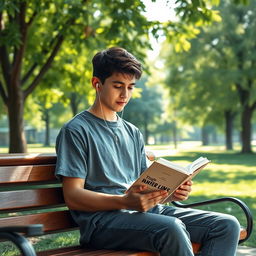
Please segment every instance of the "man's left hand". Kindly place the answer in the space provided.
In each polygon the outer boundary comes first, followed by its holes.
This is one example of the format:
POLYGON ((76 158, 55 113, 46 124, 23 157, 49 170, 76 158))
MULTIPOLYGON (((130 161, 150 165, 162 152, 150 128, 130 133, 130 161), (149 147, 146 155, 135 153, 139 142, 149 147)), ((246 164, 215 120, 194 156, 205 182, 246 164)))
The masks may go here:
POLYGON ((188 199, 189 195, 192 190, 192 184, 193 184, 192 180, 189 180, 183 184, 177 189, 173 195, 172 200, 175 201, 183 201, 188 199))

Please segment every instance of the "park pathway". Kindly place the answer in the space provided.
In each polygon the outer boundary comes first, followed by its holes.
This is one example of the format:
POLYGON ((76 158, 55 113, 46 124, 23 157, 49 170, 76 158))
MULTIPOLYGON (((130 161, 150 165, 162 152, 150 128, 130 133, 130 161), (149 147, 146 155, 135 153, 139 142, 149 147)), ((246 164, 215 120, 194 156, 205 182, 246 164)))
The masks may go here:
POLYGON ((252 248, 243 246, 239 246, 237 252, 236 256, 256 256, 256 248, 252 248))

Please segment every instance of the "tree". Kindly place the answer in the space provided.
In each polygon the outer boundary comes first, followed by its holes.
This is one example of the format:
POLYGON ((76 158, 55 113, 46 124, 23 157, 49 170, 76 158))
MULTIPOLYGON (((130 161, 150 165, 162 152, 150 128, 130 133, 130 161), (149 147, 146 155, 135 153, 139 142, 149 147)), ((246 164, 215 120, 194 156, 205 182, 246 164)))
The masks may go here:
POLYGON ((72 49, 67 45, 65 43, 63 49, 60 53, 60 58, 55 63, 51 71, 50 72, 56 76, 58 74, 59 78, 60 76, 58 87, 63 93, 63 99, 65 99, 65 102, 68 102, 72 112, 72 115, 74 116, 79 112, 81 104, 84 107, 88 107, 88 102, 90 99, 93 89, 91 85, 90 80, 92 75, 91 64, 91 58, 93 57, 93 53, 88 53, 86 50, 88 49, 81 49, 80 53, 76 49, 72 49))
POLYGON ((196 38, 191 41, 191 50, 186 53, 175 54, 170 57, 169 66, 171 71, 168 83, 177 89, 173 92, 179 94, 180 106, 184 106, 183 110, 187 110, 183 115, 188 115, 192 122, 194 122, 194 116, 198 116, 201 122, 208 123, 219 124, 221 115, 226 121, 226 146, 228 149, 232 148, 232 123, 236 114, 241 113, 242 145, 242 152, 251 152, 251 119, 253 111, 256 107, 255 88, 255 62, 256 56, 253 50, 255 47, 255 41, 253 35, 253 31, 255 31, 255 12, 253 4, 247 6, 233 5, 226 1, 220 8, 220 12, 222 16, 222 22, 217 24, 211 28, 204 28, 202 33, 196 38))
POLYGON ((143 131, 145 143, 148 144, 149 140, 150 132, 152 133, 153 129, 151 128, 157 121, 161 120, 161 115, 163 110, 162 107, 162 97, 159 92, 157 87, 149 87, 145 85, 145 79, 142 79, 138 84, 138 88, 141 89, 140 97, 131 98, 130 102, 125 109, 124 114, 125 119, 126 119, 134 124, 138 127, 143 131))
POLYGON ((120 4, 114 1, 108 1, 109 5, 98 0, 94 3, 85 0, 65 2, 61 0, 57 1, 38 1, 15 0, 13 1, 2 1, 0 7, 0 34, 1 38, 0 42, 0 60, 1 64, 0 85, 0 94, 8 110, 10 143, 9 152, 26 152, 26 142, 24 132, 24 103, 27 98, 39 84, 41 80, 48 71, 60 50, 62 45, 65 40, 80 50, 82 44, 90 46, 89 38, 93 38, 94 48, 109 44, 121 44, 129 49, 139 43, 140 47, 148 43, 144 36, 148 30, 146 19, 140 13, 143 7, 142 3, 137 4, 129 0, 129 7, 134 9, 133 13, 128 9, 127 2, 120 4), (129 34, 129 27, 122 24, 129 24, 137 28, 129 34), (118 33, 119 37, 115 37, 118 33))
POLYGON ((113 0, 97 1, 79 0, 75 1, 51 0, 42 1, 36 0, 32 1, 26 0, 3 0, 0 4, 0 63, 1 67, 0 80, 0 94, 8 110, 10 143, 9 152, 26 152, 26 142, 24 134, 24 122, 23 117, 25 100, 39 85, 42 79, 51 67, 59 53, 64 41, 68 43, 78 50, 84 47, 91 53, 93 49, 113 45, 120 45, 130 50, 138 56, 143 56, 143 48, 150 47, 148 33, 158 36, 158 31, 164 31, 167 37, 176 40, 176 46, 182 48, 181 45, 188 47, 187 39, 196 35, 196 31, 193 26, 203 21, 208 23, 218 17, 217 11, 211 10, 211 4, 219 2, 215 0, 201 1, 192 1, 180 0, 176 1, 177 16, 181 19, 177 22, 170 21, 166 23, 148 22, 143 14, 145 7, 142 1, 117 1, 113 0))

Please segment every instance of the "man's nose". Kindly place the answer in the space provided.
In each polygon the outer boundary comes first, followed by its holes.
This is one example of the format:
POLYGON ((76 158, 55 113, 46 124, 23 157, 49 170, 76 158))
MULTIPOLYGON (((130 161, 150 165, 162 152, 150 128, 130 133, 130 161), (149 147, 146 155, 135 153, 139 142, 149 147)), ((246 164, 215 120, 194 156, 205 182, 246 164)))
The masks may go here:
POLYGON ((123 90, 121 92, 121 96, 122 98, 126 98, 128 95, 128 89, 127 88, 123 88, 123 90))

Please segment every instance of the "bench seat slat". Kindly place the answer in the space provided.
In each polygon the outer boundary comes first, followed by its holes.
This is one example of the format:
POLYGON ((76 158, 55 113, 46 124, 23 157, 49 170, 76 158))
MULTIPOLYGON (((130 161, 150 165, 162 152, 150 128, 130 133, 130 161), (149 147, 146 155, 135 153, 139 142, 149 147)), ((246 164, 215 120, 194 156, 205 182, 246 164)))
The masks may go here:
MULTIPOLYGON (((122 251, 116 251, 118 252, 113 251, 107 254, 104 255, 111 256, 159 256, 159 253, 153 252, 138 252, 122 251)), ((103 254, 101 254, 97 254, 94 256, 98 255, 96 256, 101 255, 103 254)), ((89 253, 88 256, 90 255, 89 253)))
POLYGON ((52 181, 57 182, 57 180, 54 174, 55 166, 56 165, 28 165, 26 166, 0 166, 0 185, 12 185, 20 183, 24 183, 28 184, 34 182, 39 182, 41 183, 48 182, 52 181))
POLYGON ((49 250, 47 251, 37 252, 37 256, 68 256, 76 255, 85 256, 105 256, 103 255, 110 256, 159 256, 159 254, 158 253, 150 252, 137 252, 124 250, 120 251, 116 251, 100 249, 100 250, 89 248, 82 248, 79 246, 75 246, 73 247, 69 247, 58 249, 49 250))
POLYGON ((57 207, 65 204, 61 187, 54 188, 45 188, 30 190, 11 191, 5 192, 0 192, 0 203, 1 207, 0 212, 14 212, 32 208, 33 209, 38 207, 42 208, 46 208, 57 207))

